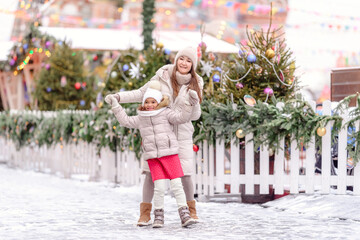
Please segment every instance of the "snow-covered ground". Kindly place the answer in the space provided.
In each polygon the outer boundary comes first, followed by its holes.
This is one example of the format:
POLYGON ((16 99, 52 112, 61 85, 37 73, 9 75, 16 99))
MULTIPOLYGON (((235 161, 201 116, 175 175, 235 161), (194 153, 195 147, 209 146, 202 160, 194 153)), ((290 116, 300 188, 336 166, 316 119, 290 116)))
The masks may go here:
POLYGON ((84 182, 77 180, 64 179, 51 175, 12 169, 0 164, 0 239, 6 240, 21 239, 52 239, 70 240, 75 239, 124 239, 128 240, 135 239, 232 239, 360 239, 360 198, 352 196, 321 195, 309 196, 290 196, 268 203, 263 206, 238 203, 197 203, 201 222, 189 228, 181 228, 179 218, 177 214, 175 200, 170 196, 166 196, 165 203, 165 227, 160 229, 154 229, 150 227, 136 227, 141 196, 141 188, 117 186, 107 183, 84 182))

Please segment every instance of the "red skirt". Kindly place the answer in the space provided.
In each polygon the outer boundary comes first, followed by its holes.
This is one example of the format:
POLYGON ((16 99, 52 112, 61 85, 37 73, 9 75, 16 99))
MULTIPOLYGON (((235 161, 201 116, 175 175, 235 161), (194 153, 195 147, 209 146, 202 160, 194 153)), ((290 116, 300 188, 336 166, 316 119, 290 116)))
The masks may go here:
POLYGON ((184 174, 181 165, 180 160, 177 154, 173 155, 171 155, 158 158, 150 159, 147 160, 149 166, 153 181, 161 179, 173 179, 178 178, 184 176, 184 174))

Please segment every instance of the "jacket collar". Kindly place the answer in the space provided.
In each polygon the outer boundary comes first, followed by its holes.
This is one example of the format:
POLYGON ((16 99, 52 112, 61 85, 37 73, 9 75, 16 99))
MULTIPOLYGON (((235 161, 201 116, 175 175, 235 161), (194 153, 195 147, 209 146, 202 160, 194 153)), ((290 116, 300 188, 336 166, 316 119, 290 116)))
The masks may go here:
POLYGON ((139 110, 137 111, 139 116, 155 116, 159 114, 166 109, 165 107, 157 110, 149 111, 141 111, 139 110))

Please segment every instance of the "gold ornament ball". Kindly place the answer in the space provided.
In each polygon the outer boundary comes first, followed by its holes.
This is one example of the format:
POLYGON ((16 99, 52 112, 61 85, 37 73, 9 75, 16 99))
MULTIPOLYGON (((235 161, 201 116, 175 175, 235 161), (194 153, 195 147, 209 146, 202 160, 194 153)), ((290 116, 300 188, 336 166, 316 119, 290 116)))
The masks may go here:
POLYGON ((133 84, 132 82, 128 82, 128 84, 130 87, 134 85, 133 84))
POLYGON ((160 42, 159 41, 156 45, 157 48, 163 48, 164 46, 164 44, 160 42))
POLYGON ((103 88, 107 85, 103 82, 98 82, 98 87, 103 88))
POLYGON ((292 61, 289 67, 290 75, 294 75, 293 74, 296 68, 295 63, 295 61, 292 61))
POLYGON ((273 58, 275 56, 275 52, 271 49, 268 49, 265 54, 265 56, 269 59, 273 58))
POLYGON ((82 121, 80 124, 80 127, 83 127, 84 125, 82 121))
POLYGON ((274 151, 271 147, 269 150, 269 156, 273 156, 274 155, 274 151))
POLYGON ((325 135, 326 133, 326 128, 322 127, 319 127, 317 130, 317 135, 321 137, 325 135))
POLYGON ((242 129, 238 129, 236 132, 236 136, 239 138, 244 138, 245 137, 244 133, 242 129))

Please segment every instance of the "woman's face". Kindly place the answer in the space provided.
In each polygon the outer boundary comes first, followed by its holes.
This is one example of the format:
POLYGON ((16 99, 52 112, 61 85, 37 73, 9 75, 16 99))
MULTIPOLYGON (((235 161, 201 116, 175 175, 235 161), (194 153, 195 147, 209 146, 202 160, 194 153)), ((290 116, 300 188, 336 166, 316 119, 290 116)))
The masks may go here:
POLYGON ((192 66, 192 62, 191 59, 185 56, 180 56, 177 61, 177 70, 182 74, 188 74, 190 71, 192 66))
POLYGON ((157 101, 153 98, 150 97, 146 99, 144 103, 144 107, 146 111, 150 111, 155 110, 155 109, 158 105, 157 101))

